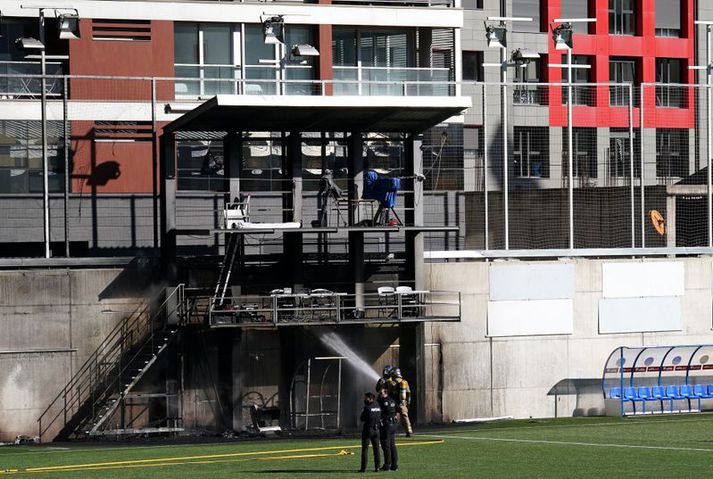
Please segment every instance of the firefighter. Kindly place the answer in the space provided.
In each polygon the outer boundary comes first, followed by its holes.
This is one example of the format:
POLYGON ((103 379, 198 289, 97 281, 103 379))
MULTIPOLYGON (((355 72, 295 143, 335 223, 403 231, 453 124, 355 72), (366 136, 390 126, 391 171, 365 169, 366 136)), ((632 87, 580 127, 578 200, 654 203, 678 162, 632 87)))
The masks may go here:
POLYGON ((398 426, 397 411, 398 406, 395 400, 389 396, 389 392, 386 388, 382 388, 378 399, 381 410, 381 416, 380 439, 382 448, 384 452, 384 464, 381 469, 384 471, 389 470, 396 471, 398 468, 398 455, 395 442, 396 431, 398 426))
POLYGON ((376 386, 376 391, 378 395, 382 388, 386 388, 389 392, 390 396, 393 388, 393 382, 392 378, 393 374, 393 366, 389 365, 385 365, 382 372, 382 377, 377 381, 376 386))
POLYGON ((408 383, 402 376, 399 368, 394 368, 392 381, 394 388, 392 396, 397 401, 398 407, 398 411, 400 415, 403 426, 406 431, 406 437, 411 437, 413 431, 408 413, 408 408, 410 404, 411 396, 411 391, 408 383))
POLYGON ((368 453, 369 443, 371 443, 373 450, 375 471, 379 471, 380 465, 380 451, 379 447, 380 439, 380 427, 382 411, 380 405, 375 402, 376 397, 373 393, 369 392, 365 394, 364 407, 360 419, 363 423, 362 436, 361 465, 359 472, 366 472, 366 468, 368 463, 368 453))

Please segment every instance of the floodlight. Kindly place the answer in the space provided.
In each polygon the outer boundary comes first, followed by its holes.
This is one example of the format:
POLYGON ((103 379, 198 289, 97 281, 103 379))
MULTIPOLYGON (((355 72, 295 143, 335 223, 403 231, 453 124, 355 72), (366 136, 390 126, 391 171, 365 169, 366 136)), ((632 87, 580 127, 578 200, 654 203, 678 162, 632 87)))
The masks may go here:
POLYGON ((299 56, 312 57, 319 56, 319 52, 316 48, 311 45, 305 44, 299 44, 293 46, 291 51, 294 56, 299 56))
POLYGON ((507 48, 507 43, 506 39, 507 29, 505 26, 500 26, 486 25, 486 37, 489 48, 507 48))
POLYGON ((263 26, 264 44, 280 44, 284 43, 284 21, 282 16, 272 16, 263 21, 263 26))
POLYGON ((40 51, 45 49, 45 45, 40 41, 34 38, 28 37, 26 38, 21 38, 17 39, 15 43, 18 48, 24 51, 40 51))
POLYGON ((79 21, 78 13, 75 9, 72 13, 62 13, 57 16, 58 21, 59 37, 61 39, 67 39, 72 40, 80 38, 79 21))
POLYGON ((555 46, 555 50, 571 50, 573 47, 573 29, 571 23, 564 23, 553 29, 553 39, 555 46))
POLYGON ((527 48, 519 48, 513 52, 512 57, 512 61, 517 64, 528 64, 532 61, 540 58, 540 54, 535 51, 531 50, 527 48))

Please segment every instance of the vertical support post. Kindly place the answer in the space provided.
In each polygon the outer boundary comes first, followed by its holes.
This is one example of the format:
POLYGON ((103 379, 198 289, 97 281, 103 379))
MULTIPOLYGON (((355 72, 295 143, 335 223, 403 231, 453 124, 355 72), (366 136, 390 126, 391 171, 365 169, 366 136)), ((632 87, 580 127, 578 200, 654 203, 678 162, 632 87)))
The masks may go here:
POLYGON ((336 427, 338 431, 340 430, 341 420, 340 416, 341 412, 341 397, 342 367, 342 363, 343 359, 339 357, 338 362, 338 373, 337 396, 337 402, 336 423, 336 427))
POLYGON ((713 118, 710 117, 713 113, 713 73, 711 70, 711 63, 713 60, 713 25, 707 25, 707 107, 707 193, 708 199, 707 203, 708 225, 708 246, 713 248, 713 175, 711 161, 713 154, 713 118))
MULTIPOLYGON (((357 317, 365 312, 365 300, 364 296, 366 279, 364 259, 364 232, 353 231, 349 234, 349 251, 350 265, 353 271, 354 277, 355 313, 357 317)), ((348 195, 350 202, 357 200, 363 187, 363 173, 365 168, 363 152, 363 139, 361 133, 353 132, 348 139, 348 167, 351 178, 348 187, 348 195)), ((350 225, 354 224, 355 213, 354 209, 350 203, 348 211, 350 225)))
POLYGON ((161 238, 161 247, 163 260, 169 262, 175 260, 176 248, 176 192, 177 188, 176 171, 175 142, 175 133, 164 131, 160 138, 160 159, 161 177, 163 186, 160 201, 162 233, 161 238))
POLYGON ((482 86, 482 131, 483 145, 484 191, 484 249, 489 250, 489 204, 488 191, 489 187, 488 170, 488 155, 489 151, 488 144, 488 138, 487 117, 488 113, 487 104, 487 86, 484 82, 482 86))
POLYGON ((306 385, 305 416, 305 431, 309 430, 308 429, 309 417, 310 394, 311 372, 311 358, 307 360, 307 376, 306 385))
POLYGON ((572 65, 572 50, 570 47, 567 51, 568 89, 568 100, 567 104, 568 124, 568 186, 569 236, 569 249, 574 249, 574 210, 573 191, 574 187, 573 160, 574 156, 573 147, 573 108, 572 65))
POLYGON ((503 194, 504 216, 504 249, 508 251, 509 247, 509 183, 508 160, 509 155, 508 150, 508 129, 507 81, 507 66, 506 49, 501 48, 501 98, 502 118, 501 122, 502 132, 503 166, 503 194))
POLYGON ((641 247, 646 248, 646 240, 645 235, 646 231, 645 208, 645 164, 644 160, 645 154, 645 145, 644 141, 645 135, 645 128, 644 124, 645 116, 645 85, 641 83, 640 90, 640 125, 639 129, 640 135, 640 201, 640 221, 641 247))
POLYGON ((634 162, 634 148, 633 139, 634 135, 633 126, 633 83, 629 83, 628 113, 629 129, 629 150, 630 172, 630 194, 631 210, 630 214, 631 226, 631 247, 635 249, 635 187, 634 162))
POLYGON ((68 211, 69 207, 70 173, 69 165, 70 163, 69 153, 68 102, 68 79, 66 75, 63 78, 63 145, 64 167, 64 227, 65 257, 70 258, 69 215, 68 211))
POLYGON ((152 201, 153 223, 153 236, 154 248, 158 248, 159 235, 158 230, 158 201, 159 191, 158 168, 157 163, 158 159, 157 148, 158 139, 157 126, 157 118, 156 105, 157 101, 156 84, 156 78, 151 78, 151 104, 152 138, 152 201))
POLYGON ((50 230, 49 207, 48 161, 47 142, 47 124, 46 109, 47 105, 46 92, 46 63, 45 40, 45 22, 44 9, 39 9, 39 31, 40 41, 43 46, 40 51, 41 59, 41 96, 41 134, 42 156, 43 182, 43 220, 44 242, 44 254, 45 258, 50 258, 50 230))

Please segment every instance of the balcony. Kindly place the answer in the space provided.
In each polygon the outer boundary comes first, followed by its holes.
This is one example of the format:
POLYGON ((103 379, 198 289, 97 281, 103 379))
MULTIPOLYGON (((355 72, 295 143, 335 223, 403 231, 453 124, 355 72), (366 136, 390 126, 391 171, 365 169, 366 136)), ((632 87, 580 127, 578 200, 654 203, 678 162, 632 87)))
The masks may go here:
MULTIPOLYGON (((31 99, 39 97, 41 93, 41 66, 39 62, 21 61, 0 61, 0 99, 31 99)), ((47 75, 54 76, 46 80, 46 92, 49 97, 61 97, 63 88, 63 80, 57 76, 62 75, 62 62, 46 62, 47 75)))
POLYGON ((380 324, 435 321, 460 321, 461 311, 461 300, 459 292, 444 292, 418 291, 403 287, 393 290, 359 295, 336 292, 320 289, 294 293, 284 290, 276 290, 267 295, 245 295, 237 297, 213 298, 208 313, 208 321, 211 327, 269 327, 307 325, 368 324, 380 324))
POLYGON ((313 80, 308 78, 312 72, 311 68, 297 65, 285 67, 286 79, 278 79, 278 70, 271 66, 248 66, 176 64, 175 91, 176 99, 207 99, 219 94, 248 95, 385 96, 455 96, 455 82, 449 82, 450 69, 444 68, 334 67, 334 80, 313 80))

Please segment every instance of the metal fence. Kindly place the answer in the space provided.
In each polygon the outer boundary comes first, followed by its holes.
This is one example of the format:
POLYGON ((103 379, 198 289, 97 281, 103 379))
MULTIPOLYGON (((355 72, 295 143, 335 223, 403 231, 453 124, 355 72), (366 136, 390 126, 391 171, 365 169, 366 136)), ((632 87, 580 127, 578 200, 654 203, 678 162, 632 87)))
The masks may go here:
MULTIPOLYGON (((47 76, 46 132, 49 173, 49 208, 52 248, 54 256, 134 253, 138 249, 159 247, 157 140, 159 128, 217 93, 245 94, 270 92, 285 95, 348 95, 429 96, 435 104, 445 95, 470 96, 473 106, 461 117, 423 132, 418 169, 426 176, 423 208, 426 226, 460 226, 460 232, 426 234, 426 250, 474 250, 486 256, 588 254, 633 254, 709 252, 713 244, 711 229, 711 177, 706 158, 710 156, 708 128, 708 87, 695 85, 572 84, 571 125, 568 86, 562 83, 493 84, 445 82, 440 68, 369 73, 370 82, 362 78, 328 81, 64 76, 47 76)), ((0 230, 0 244, 12 246, 4 256, 35 256, 43 233, 41 111, 38 75, 0 74, 0 216, 5 226, 0 230)), ((208 207, 206 222, 214 226, 221 205, 214 200, 225 184, 221 169, 222 131, 185 138, 184 177, 179 178, 180 207, 189 215, 208 207)), ((284 193, 279 147, 269 138, 253 138, 249 146, 255 150, 244 186, 266 197, 262 216, 279 218, 285 211, 268 211, 284 193)), ((381 150, 375 157, 380 167, 398 174, 405 160, 394 139, 385 136, 368 139, 381 150)), ((329 152, 338 183, 344 146, 342 135, 330 133, 324 149, 309 137, 304 148, 329 152)), ((310 170, 305 173, 306 184, 318 182, 318 174, 310 170)), ((315 195, 306 185, 305 197, 315 195)))

